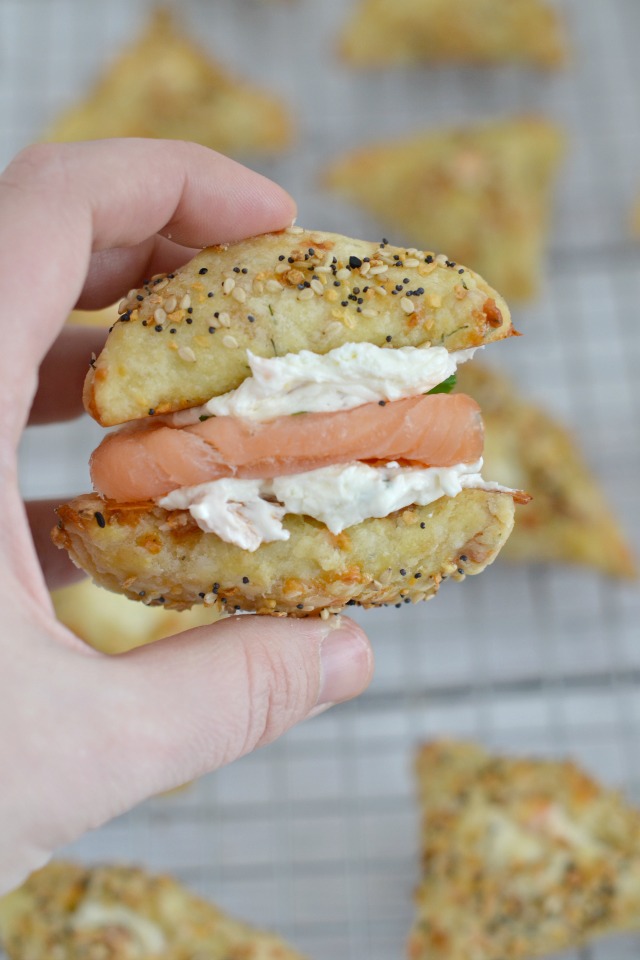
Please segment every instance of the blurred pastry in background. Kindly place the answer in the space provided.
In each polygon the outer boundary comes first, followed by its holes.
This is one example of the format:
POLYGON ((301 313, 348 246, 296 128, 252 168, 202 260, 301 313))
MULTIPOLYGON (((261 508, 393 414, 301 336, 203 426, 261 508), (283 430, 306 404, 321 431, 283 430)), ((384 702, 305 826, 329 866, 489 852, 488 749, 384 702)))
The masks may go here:
POLYGON ((111 137, 144 137, 191 140, 230 155, 259 154, 274 154, 286 148, 291 141, 292 126, 288 111, 278 97, 231 74, 188 36, 165 8, 155 9, 142 37, 122 50, 85 99, 62 114, 45 134, 45 139, 52 141, 72 141, 111 137))
POLYGON ((408 956, 413 960, 517 960, 574 948, 606 933, 640 927, 640 813, 630 807, 620 795, 599 785, 571 762, 495 757, 473 743, 435 742, 420 748, 416 763, 422 814, 422 881, 417 892, 418 915, 408 943, 408 956))
POLYGON ((502 559, 533 562, 560 562, 587 565, 611 576, 631 578, 638 575, 636 561, 609 506, 604 493, 588 467, 570 432, 545 412, 519 394, 512 382, 501 374, 473 362, 459 369, 457 385, 460 390, 476 399, 482 410, 485 427, 484 463, 487 474, 499 482, 527 490, 533 498, 526 511, 519 511, 514 529, 502 552, 502 559))
POLYGON ((113 593, 97 586, 91 580, 87 579, 78 583, 53 591, 52 598, 57 618, 75 634, 92 647, 106 654, 118 654, 176 634, 192 628, 216 622, 222 617, 215 607, 198 605, 187 611, 179 612, 132 602, 122 595, 113 593))
POLYGON ((564 33, 559 15, 554 8, 542 0, 412 0, 393 3, 388 0, 361 0, 344 28, 341 39, 341 52, 348 62, 359 67, 369 67, 423 63, 432 65, 452 62, 485 65, 515 63, 549 69, 563 65, 567 55, 564 33))
POLYGON ((253 928, 228 916, 216 907, 191 893, 170 876, 152 875, 139 868, 112 865, 92 867, 66 862, 54 862, 31 876, 23 886, 0 900, 0 941, 10 960, 126 960, 160 958, 167 960, 274 960, 303 960, 302 955, 274 935, 253 928))
POLYGON ((564 140, 558 128, 542 119, 524 117, 472 126, 427 132, 405 139, 364 146, 334 162, 326 173, 326 184, 351 201, 360 204, 379 218, 386 228, 396 227, 418 246, 445 251, 451 259, 469 264, 509 299, 522 300, 535 296, 540 285, 541 263, 546 241, 555 176, 564 150, 564 140))

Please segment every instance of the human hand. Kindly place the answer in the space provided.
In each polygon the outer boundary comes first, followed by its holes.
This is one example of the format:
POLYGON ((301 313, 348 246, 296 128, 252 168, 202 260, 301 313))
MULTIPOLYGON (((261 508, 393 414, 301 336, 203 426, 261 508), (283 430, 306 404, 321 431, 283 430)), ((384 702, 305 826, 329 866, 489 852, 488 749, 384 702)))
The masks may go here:
POLYGON ((19 883, 32 870, 44 864, 53 850, 158 792, 175 787, 267 743, 323 706, 355 696, 369 683, 373 657, 363 633, 350 620, 240 618, 197 629, 118 657, 105 657, 87 647, 56 620, 46 585, 58 586, 72 574, 68 559, 50 544, 49 532, 55 521, 51 503, 31 505, 27 515, 18 490, 16 450, 27 420, 43 423, 81 413, 80 387, 98 332, 61 329, 71 308, 104 306, 149 275, 176 267, 203 245, 238 239, 288 225, 295 213, 291 199, 273 183, 219 155, 189 143, 132 140, 32 147, 18 156, 0 178, 0 265, 4 334, 0 364, 5 400, 0 421, 0 467, 4 507, 0 515, 0 603, 4 626, 0 636, 0 760, 4 780, 0 796, 0 893, 19 883))

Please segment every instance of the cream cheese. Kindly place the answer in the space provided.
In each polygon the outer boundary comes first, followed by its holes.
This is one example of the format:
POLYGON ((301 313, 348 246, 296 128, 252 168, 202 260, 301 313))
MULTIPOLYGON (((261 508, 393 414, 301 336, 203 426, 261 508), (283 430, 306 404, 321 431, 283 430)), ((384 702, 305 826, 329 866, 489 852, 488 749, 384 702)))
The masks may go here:
POLYGON ((461 464, 450 467, 406 468, 392 462, 383 467, 375 467, 359 462, 331 466, 303 473, 263 480, 225 479, 173 491, 158 501, 163 509, 187 509, 203 531, 216 533, 221 539, 252 552, 265 542, 289 539, 289 532, 281 525, 284 514, 302 514, 323 522, 334 534, 370 518, 380 518, 413 504, 426 505, 444 496, 454 497, 465 488, 510 492, 499 484, 484 481, 480 473, 482 460, 469 464, 461 464))
POLYGON ((322 356, 306 350, 281 357, 267 358, 258 357, 247 350, 248 361, 252 374, 236 390, 214 398, 201 406, 170 415, 165 421, 177 427, 198 422, 200 418, 210 416, 232 416, 250 420, 265 421, 302 412, 324 413, 352 409, 363 404, 382 400, 391 401, 426 393, 455 373, 457 365, 472 359, 475 348, 450 353, 443 347, 403 347, 395 349, 378 347, 370 343, 348 343, 322 356))

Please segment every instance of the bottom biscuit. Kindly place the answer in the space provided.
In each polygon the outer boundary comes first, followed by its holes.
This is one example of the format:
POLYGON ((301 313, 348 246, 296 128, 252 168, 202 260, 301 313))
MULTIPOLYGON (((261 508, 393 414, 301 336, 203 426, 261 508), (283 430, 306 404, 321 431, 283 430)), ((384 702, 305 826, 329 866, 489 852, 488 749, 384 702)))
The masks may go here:
POLYGON ((255 929, 226 915, 215 906, 193 895, 169 876, 150 875, 138 868, 123 866, 90 867, 64 862, 55 862, 33 874, 22 887, 0 900, 0 941, 11 960, 38 958, 53 960, 142 960, 153 957, 180 960, 200 958, 210 960, 303 960, 302 955, 273 935, 255 929))
POLYGON ((514 525, 514 501, 509 494, 466 489, 453 499, 445 497, 425 507, 413 506, 381 519, 369 519, 334 536, 325 525, 308 517, 288 515, 283 522, 291 537, 287 542, 265 543, 253 554, 201 530, 186 511, 169 512, 152 504, 120 504, 92 495, 84 495, 58 509, 59 522, 52 539, 102 586, 148 604, 181 610, 201 602, 229 612, 248 611, 262 614, 303 616, 338 612, 347 605, 373 607, 432 598, 445 578, 479 573, 496 557, 514 525))

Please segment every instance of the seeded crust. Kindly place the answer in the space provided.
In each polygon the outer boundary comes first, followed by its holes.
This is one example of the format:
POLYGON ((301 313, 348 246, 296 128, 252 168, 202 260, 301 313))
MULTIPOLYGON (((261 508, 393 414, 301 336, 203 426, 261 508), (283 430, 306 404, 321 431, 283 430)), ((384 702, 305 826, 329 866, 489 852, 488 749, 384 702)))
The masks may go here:
POLYGON ((513 334, 509 310, 504 300, 475 273, 434 254, 295 228, 226 246, 208 248, 170 277, 158 277, 140 290, 131 290, 120 306, 122 314, 87 377, 84 396, 88 413, 105 426, 197 405, 237 387, 250 373, 245 350, 266 358, 307 349, 322 355, 347 342, 364 342, 393 347, 432 343, 456 350, 501 339, 513 334))
POLYGON ((417 895, 418 917, 408 943, 409 960, 513 960, 554 953, 578 946, 611 931, 640 928, 640 815, 617 794, 600 786, 572 763, 494 757, 471 743, 439 742, 424 746, 417 755, 417 772, 423 815, 422 852, 424 876, 417 895))
POLYGON ((177 17, 172 17, 165 7, 155 10, 142 36, 124 49, 99 80, 87 98, 62 114, 45 134, 45 139, 52 141, 74 141, 110 137, 149 137, 194 141, 227 154, 242 155, 251 153, 272 154, 284 150, 291 141, 291 122, 287 110, 277 97, 232 75, 182 31, 177 17))
POLYGON ((484 475, 516 489, 525 489, 533 498, 527 509, 518 513, 517 522, 501 558, 507 560, 526 562, 565 562, 590 566, 610 576, 633 578, 638 576, 637 563, 610 508, 604 493, 585 461, 571 434, 551 417, 521 396, 509 379, 473 361, 458 370, 458 389, 476 399, 481 406, 485 428, 484 475))
POLYGON ((242 610, 263 614, 305 616, 339 611, 353 602, 366 607, 429 599, 436 594, 442 579, 480 573, 495 557, 512 529, 515 508, 510 495, 467 489, 454 498, 445 497, 426 507, 411 507, 382 519, 369 519, 335 536, 319 521, 296 515, 285 516, 284 525, 291 533, 289 541, 266 543, 252 554, 199 529, 186 510, 169 512, 153 505, 123 505, 88 494, 58 508, 59 525, 53 532, 53 541, 102 586, 148 604, 180 609, 204 602, 230 612, 242 610))
MULTIPOLYGON (((326 183, 350 201, 360 203, 388 225, 394 225, 417 244, 437 246, 455 260, 470 263, 509 299, 523 300, 535 296, 540 284, 541 260, 546 240, 554 179, 563 151, 563 140, 559 130, 546 121, 532 118, 515 119, 456 129, 433 130, 407 139, 365 146, 335 161, 326 172, 326 183)), ((389 8, 402 8, 402 4, 390 4, 389 8)))
POLYGON ((208 960, 303 960, 302 955, 275 936, 252 928, 229 917, 213 905, 195 896, 169 876, 151 875, 141 869, 125 866, 103 866, 90 868, 67 862, 54 862, 31 876, 22 887, 0 900, 0 939, 10 960, 37 958, 54 960, 128 960, 157 957, 166 960, 184 960, 197 957, 208 960), (99 917, 90 925, 91 911, 96 909, 111 910, 99 924, 99 917))
POLYGON ((357 67, 370 67, 422 63, 435 65, 450 62, 490 65, 502 63, 514 63, 546 68, 560 67, 566 60, 565 40, 558 15, 549 5, 539 0, 444 0, 407 0, 394 4, 384 0, 361 0, 345 27, 341 40, 342 54, 348 62, 357 67))

